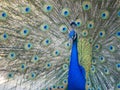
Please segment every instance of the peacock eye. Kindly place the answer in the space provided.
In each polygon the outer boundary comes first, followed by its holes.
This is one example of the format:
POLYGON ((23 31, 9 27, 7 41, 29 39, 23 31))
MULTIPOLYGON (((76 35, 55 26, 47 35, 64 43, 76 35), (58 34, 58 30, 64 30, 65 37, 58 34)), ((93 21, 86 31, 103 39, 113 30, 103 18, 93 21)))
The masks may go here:
POLYGON ((87 10, 91 9, 92 5, 89 1, 84 1, 82 4, 83 10, 87 10))
POLYGON ((68 8, 64 8, 62 11, 62 15, 65 17, 66 17, 70 15, 70 12, 68 8))
POLYGON ((8 37, 9 37, 7 33, 3 33, 1 36, 1 40, 5 40, 4 41, 8 39, 8 37))
POLYGON ((15 60, 16 56, 15 52, 10 52, 8 56, 9 59, 11 60, 15 60))
POLYGON ((104 19, 108 19, 109 17, 109 13, 106 9, 105 11, 102 11, 101 14, 101 18, 104 19))
POLYGON ((52 64, 49 62, 46 63, 46 68, 48 69, 52 67, 52 64))
POLYGON ((7 15, 7 13, 6 12, 2 12, 1 15, 4 19, 7 15))
POLYGON ((96 64, 96 60, 94 58, 92 61, 92 64, 96 64))
POLYGON ((99 31, 99 37, 103 38, 105 35, 105 31, 99 31))
POLYGON ((21 64, 20 67, 21 71, 24 71, 26 69, 26 65, 25 64, 21 64))
POLYGON ((91 84, 91 82, 89 81, 87 81, 87 85, 90 86, 91 84))
POLYGON ((59 50, 55 50, 53 53, 54 56, 59 56, 60 55, 60 51, 59 50))
POLYGON ((89 29, 93 29, 94 27, 94 22, 93 21, 89 21, 87 25, 88 30, 89 29))
POLYGON ((30 13, 31 11, 31 7, 29 6, 23 6, 25 7, 21 7, 21 13, 26 14, 30 13))
POLYGON ((24 69, 24 65, 21 65, 21 68, 24 69))
POLYGON ((53 7, 53 6, 49 4, 49 5, 46 4, 45 6, 44 4, 43 11, 47 13, 52 11, 53 7))
POLYGON ((110 73, 108 68, 104 68, 104 73, 106 74, 110 74, 110 73))
POLYGON ((109 51, 111 52, 115 52, 116 49, 115 46, 111 45, 109 47, 109 51))
POLYGON ((68 68, 68 64, 63 64, 63 70, 67 70, 68 68))
POLYGON ((61 85, 61 89, 65 88, 63 87, 65 86, 61 85))
POLYGON ((101 63, 105 62, 105 57, 103 56, 99 56, 98 58, 101 63))
POLYGON ((116 36, 119 40, 120 38, 120 31, 117 31, 116 34, 116 36))
POLYGON ((120 17, 120 9, 117 13, 117 16, 120 17))
POLYGON ((93 42, 93 38, 91 37, 88 39, 89 43, 92 43, 93 42))
POLYGON ((31 72, 29 75, 29 79, 35 79, 36 75, 36 73, 35 72, 31 72))
POLYGON ((41 30, 44 31, 48 31, 49 29, 49 25, 45 23, 43 23, 40 27, 41 30))
POLYGON ((24 29, 22 30, 21 30, 20 34, 22 35, 20 36, 26 37, 28 34, 29 36, 30 30, 28 29, 24 29))
POLYGON ((119 72, 120 70, 120 63, 116 64, 116 68, 119 72))
POLYGON ((33 46, 32 43, 26 43, 24 46, 25 51, 26 50, 30 50, 33 46))
POLYGON ((83 30, 82 32, 82 36, 86 37, 87 35, 88 37, 88 31, 87 30, 83 30))
POLYGON ((55 89, 58 87, 55 85, 53 85, 52 88, 55 89))
POLYGON ((10 72, 10 74, 9 72, 7 76, 9 79, 14 77, 14 73, 13 72, 10 72))
POLYGON ((71 45, 69 42, 66 42, 65 44, 65 48, 68 49, 70 49, 71 45))
POLYGON ((117 84, 117 89, 119 90, 120 88, 120 83, 117 84))
POLYGON ((92 65, 91 68, 91 72, 94 73, 96 72, 95 66, 92 65))
POLYGON ((101 47, 101 45, 99 44, 95 44, 94 47, 96 51, 99 51, 101 47))
POLYGON ((54 84, 52 88, 56 89, 57 86, 55 85, 54 84))
POLYGON ((68 63, 69 63, 70 59, 71 58, 65 58, 65 62, 68 63))
POLYGON ((64 79, 62 83, 65 85, 69 82, 68 81, 67 79, 64 79))
POLYGON ((66 33, 68 30, 67 26, 65 25, 61 25, 59 29, 62 33, 66 33))
POLYGON ((46 38, 43 42, 44 46, 47 46, 51 44, 51 40, 48 38, 46 38))
POLYGON ((77 19, 75 22, 77 25, 77 27, 81 27, 82 25, 82 20, 81 19, 77 19))
POLYGON ((35 63, 38 62, 39 58, 37 55, 35 55, 33 56, 31 61, 35 63))
POLYGON ((68 15, 69 12, 68 11, 64 11, 64 15, 68 15))
POLYGON ((28 13, 32 10, 31 9, 30 7, 25 7, 25 12, 28 13))
POLYGON ((8 16, 6 12, 4 11, 0 11, 0 20, 6 20, 6 19, 8 16))

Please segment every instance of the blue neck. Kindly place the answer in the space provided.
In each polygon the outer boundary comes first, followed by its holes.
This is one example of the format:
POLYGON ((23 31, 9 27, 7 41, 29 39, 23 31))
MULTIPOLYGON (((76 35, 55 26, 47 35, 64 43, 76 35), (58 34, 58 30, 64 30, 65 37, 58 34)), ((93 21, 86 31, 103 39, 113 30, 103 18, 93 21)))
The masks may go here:
POLYGON ((70 66, 74 67, 72 66, 76 67, 79 67, 78 59, 78 55, 77 44, 77 39, 73 41, 71 53, 71 57, 70 66))
POLYGON ((70 64, 69 68, 68 81, 68 90, 85 90, 85 82, 86 84, 85 75, 85 71, 83 67, 79 65, 78 55, 77 44, 77 39, 76 39, 73 41, 71 53, 70 64))

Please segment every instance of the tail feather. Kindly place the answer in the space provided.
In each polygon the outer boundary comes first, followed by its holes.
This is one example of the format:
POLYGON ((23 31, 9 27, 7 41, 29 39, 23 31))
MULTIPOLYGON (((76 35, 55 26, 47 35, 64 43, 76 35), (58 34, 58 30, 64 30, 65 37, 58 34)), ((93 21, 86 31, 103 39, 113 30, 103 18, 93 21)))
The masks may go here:
POLYGON ((87 83, 86 81, 86 85, 88 89, 102 90, 112 90, 114 89, 119 90, 120 86, 120 51, 120 6, 120 0, 94 0, 96 1, 90 0, 66 0, 68 1, 62 0, 24 0, 3 0, 0 4, 0 74, 0 88, 4 90, 26 90, 33 89, 31 90, 41 89, 39 90, 46 89, 64 89, 67 87, 68 81, 67 81, 70 62, 70 55, 72 43, 69 40, 68 34, 71 30, 70 22, 75 21, 77 26, 75 30, 78 36, 78 48, 79 64, 85 68, 87 83))

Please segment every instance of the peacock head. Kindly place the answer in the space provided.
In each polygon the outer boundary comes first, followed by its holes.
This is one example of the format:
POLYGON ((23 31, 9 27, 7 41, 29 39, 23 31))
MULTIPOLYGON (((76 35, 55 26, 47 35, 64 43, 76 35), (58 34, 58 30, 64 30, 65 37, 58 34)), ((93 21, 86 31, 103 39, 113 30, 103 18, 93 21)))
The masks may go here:
POLYGON ((77 25, 76 22, 71 22, 70 25, 73 30, 77 25))
POLYGON ((76 23, 74 22, 73 22, 70 24, 72 28, 72 30, 70 30, 69 35, 69 39, 73 41, 74 40, 76 40, 77 36, 77 34, 74 29, 76 27, 76 23))
POLYGON ((69 39, 72 40, 76 40, 77 36, 77 33, 73 30, 71 30, 69 34, 69 39))
POLYGON ((69 35, 69 39, 72 40, 76 40, 77 36, 77 34, 74 29, 76 26, 77 26, 75 22, 71 22, 70 26, 72 27, 72 30, 70 30, 69 35))

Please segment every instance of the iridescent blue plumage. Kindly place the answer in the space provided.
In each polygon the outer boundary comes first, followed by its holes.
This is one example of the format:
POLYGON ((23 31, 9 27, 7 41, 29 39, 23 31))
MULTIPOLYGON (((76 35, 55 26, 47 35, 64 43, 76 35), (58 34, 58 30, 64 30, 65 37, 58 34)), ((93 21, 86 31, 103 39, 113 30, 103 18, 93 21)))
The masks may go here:
POLYGON ((85 76, 86 76, 85 71, 85 69, 80 65, 79 64, 78 56, 77 43, 77 35, 75 31, 73 29, 71 32, 70 30, 69 38, 73 40, 72 45, 71 55, 69 71, 68 78, 68 90, 85 90, 86 81, 85 76))

